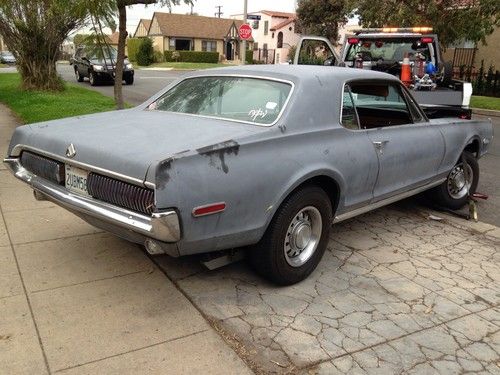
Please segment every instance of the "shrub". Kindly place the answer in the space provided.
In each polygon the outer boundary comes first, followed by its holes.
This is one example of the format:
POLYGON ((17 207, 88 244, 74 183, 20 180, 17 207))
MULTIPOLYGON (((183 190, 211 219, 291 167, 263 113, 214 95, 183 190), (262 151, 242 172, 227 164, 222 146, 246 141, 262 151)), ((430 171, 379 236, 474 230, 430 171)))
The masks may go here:
POLYGON ((170 62, 174 61, 183 62, 208 63, 219 63, 219 52, 212 52, 190 51, 164 51, 165 61, 170 62))
POLYGON ((156 63, 159 63, 164 61, 164 54, 159 51, 154 51, 153 57, 153 61, 156 63))
POLYGON ((131 38, 127 40, 127 52, 129 60, 135 62, 137 61, 137 54, 142 38, 131 38))
POLYGON ((246 63, 249 64, 253 64, 253 50, 247 50, 246 53, 246 63))
POLYGON ((154 57, 154 52, 152 40, 149 38, 141 38, 141 42, 139 45, 139 47, 136 55, 137 59, 137 63, 142 66, 146 66, 150 65, 153 61, 154 57))

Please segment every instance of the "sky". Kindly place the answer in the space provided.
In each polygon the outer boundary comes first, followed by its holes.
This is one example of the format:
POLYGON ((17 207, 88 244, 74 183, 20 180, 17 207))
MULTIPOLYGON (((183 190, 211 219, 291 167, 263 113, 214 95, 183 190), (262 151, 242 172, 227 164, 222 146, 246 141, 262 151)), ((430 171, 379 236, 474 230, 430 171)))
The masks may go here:
MULTIPOLYGON (((194 7, 193 11, 203 16, 213 16, 217 10, 216 6, 222 6, 221 10, 223 14, 221 17, 228 18, 234 14, 239 14, 243 13, 244 4, 243 0, 198 0, 194 2, 194 7)), ((156 11, 169 12, 168 8, 155 5, 135 5, 127 9, 127 29, 130 33, 134 32, 141 18, 151 19, 154 12, 156 11)), ((288 12, 295 12, 295 0, 276 0, 272 1, 266 0, 248 0, 248 12, 253 12, 263 10, 270 10, 288 12)), ((190 12, 190 7, 185 5, 172 7, 172 13, 176 13, 185 14, 190 12)))

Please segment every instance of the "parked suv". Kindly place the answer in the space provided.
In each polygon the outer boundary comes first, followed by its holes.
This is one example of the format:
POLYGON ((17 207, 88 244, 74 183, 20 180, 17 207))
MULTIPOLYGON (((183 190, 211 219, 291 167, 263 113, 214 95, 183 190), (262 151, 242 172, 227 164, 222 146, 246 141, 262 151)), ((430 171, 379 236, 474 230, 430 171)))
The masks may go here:
MULTIPOLYGON (((85 77, 88 77, 91 85, 94 86, 102 82, 113 82, 115 78, 115 74, 117 51, 115 48, 108 46, 84 46, 78 48, 71 62, 74 68, 75 76, 78 82, 83 82, 85 77)), ((128 86, 134 83, 134 72, 133 65, 125 58, 122 78, 128 86)))
POLYGON ((0 63, 9 64, 9 65, 14 64, 16 63, 16 59, 12 53, 8 51, 4 51, 0 52, 0 63))

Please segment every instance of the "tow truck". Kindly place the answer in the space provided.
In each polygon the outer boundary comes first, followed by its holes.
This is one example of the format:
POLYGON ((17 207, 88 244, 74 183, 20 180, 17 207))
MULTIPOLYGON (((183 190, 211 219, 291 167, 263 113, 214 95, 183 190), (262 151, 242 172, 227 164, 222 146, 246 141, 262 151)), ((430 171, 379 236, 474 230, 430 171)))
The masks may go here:
POLYGON ((453 71, 451 62, 444 62, 439 44, 438 36, 432 33, 432 27, 413 27, 411 28, 368 28, 357 30, 346 36, 340 55, 337 54, 334 47, 328 39, 320 36, 304 36, 298 42, 293 64, 299 64, 339 66, 382 71, 399 77, 411 92, 416 100, 424 110, 429 118, 448 116, 471 119, 471 111, 469 107, 472 92, 472 87, 471 83, 453 79, 453 71))

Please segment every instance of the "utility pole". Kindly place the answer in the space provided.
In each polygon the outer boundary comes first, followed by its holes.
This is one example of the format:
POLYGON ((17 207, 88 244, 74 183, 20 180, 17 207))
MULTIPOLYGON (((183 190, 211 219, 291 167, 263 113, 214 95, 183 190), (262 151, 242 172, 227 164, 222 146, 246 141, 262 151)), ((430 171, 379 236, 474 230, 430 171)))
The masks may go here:
MULTIPOLYGON (((245 65, 246 63, 246 57, 247 43, 246 39, 244 39, 242 45, 242 47, 243 53, 241 54, 242 58, 242 64, 245 65)), ((243 21, 245 25, 247 22, 247 1, 249 0, 244 0, 244 8, 243 21)))
POLYGON ((221 16, 223 13, 221 10, 222 6, 216 6, 214 7, 218 9, 216 13, 215 14, 216 17, 221 18, 221 16))

